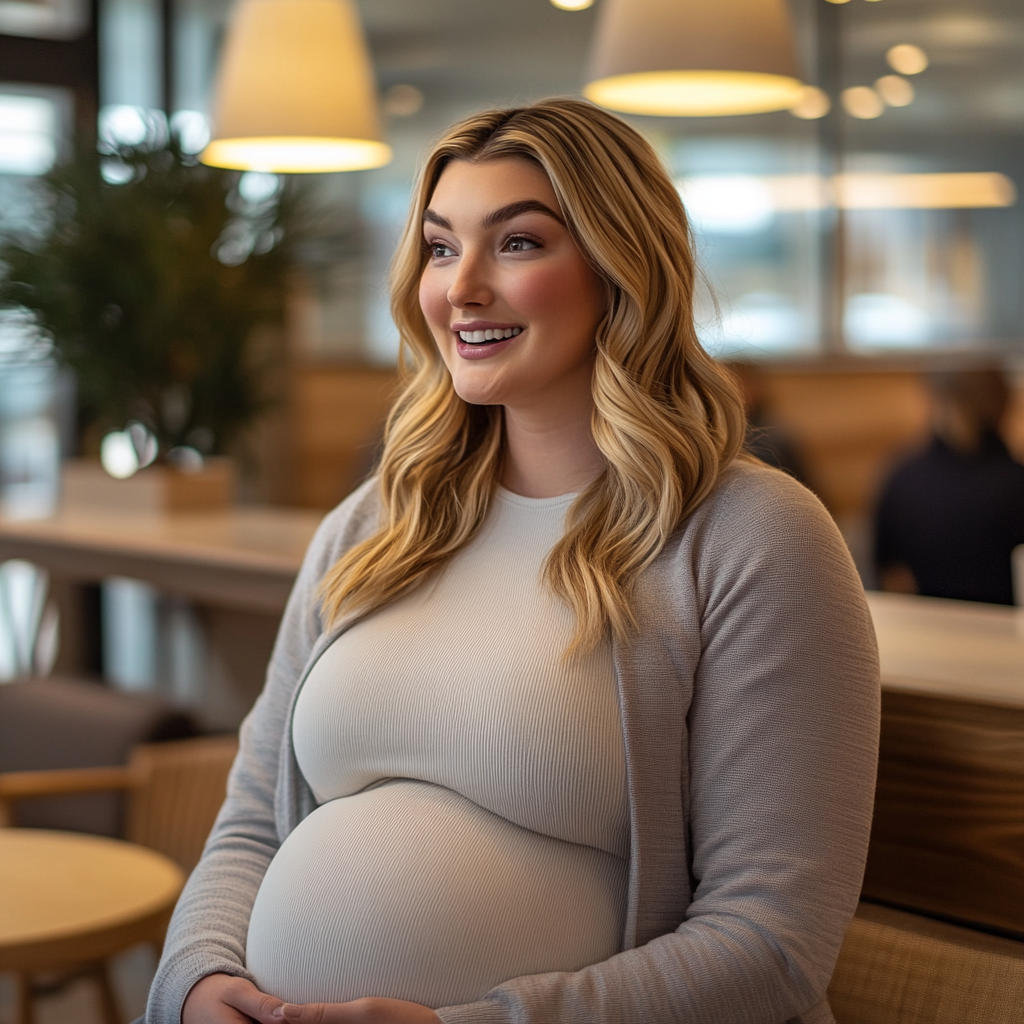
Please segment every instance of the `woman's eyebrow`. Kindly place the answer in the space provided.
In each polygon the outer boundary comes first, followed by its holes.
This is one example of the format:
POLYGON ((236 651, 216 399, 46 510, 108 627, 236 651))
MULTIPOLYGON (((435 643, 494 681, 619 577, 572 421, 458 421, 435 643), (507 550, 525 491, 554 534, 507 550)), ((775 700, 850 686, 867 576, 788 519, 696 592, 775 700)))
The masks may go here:
POLYGON ((430 223, 450 231, 452 228, 451 222, 446 218, 437 213, 430 208, 426 208, 423 213, 422 219, 424 223, 430 223))
POLYGON ((507 205, 492 212, 485 216, 482 222, 482 227, 487 229, 527 212, 539 212, 551 217, 560 223, 564 225, 562 216, 543 203, 537 200, 522 200, 507 205))
MULTIPOLYGON (((527 212, 538 212, 549 216, 564 225, 564 221, 561 216, 545 204, 537 200, 521 200, 502 207, 486 215, 482 222, 482 228, 487 229, 527 212)), ((448 219, 430 208, 426 208, 423 213, 422 219, 424 223, 430 223, 447 230, 452 230, 452 224, 448 219)))

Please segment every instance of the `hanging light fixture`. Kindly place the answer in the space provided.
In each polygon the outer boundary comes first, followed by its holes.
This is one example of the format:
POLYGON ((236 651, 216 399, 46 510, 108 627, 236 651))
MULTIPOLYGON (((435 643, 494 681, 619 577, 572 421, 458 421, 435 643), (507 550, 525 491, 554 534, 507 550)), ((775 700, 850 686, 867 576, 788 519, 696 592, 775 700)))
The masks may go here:
POLYGON ((802 91, 790 19, 785 0, 604 0, 595 36, 584 94, 595 103, 622 112, 667 116, 712 116, 755 113, 787 109, 800 102, 802 91))
POLYGON ((372 70, 355 8, 350 0, 241 0, 232 15, 218 75, 213 106, 213 139, 200 155, 202 161, 213 166, 284 173, 322 172, 365 169, 382 166, 391 159, 391 149, 381 140, 372 70))

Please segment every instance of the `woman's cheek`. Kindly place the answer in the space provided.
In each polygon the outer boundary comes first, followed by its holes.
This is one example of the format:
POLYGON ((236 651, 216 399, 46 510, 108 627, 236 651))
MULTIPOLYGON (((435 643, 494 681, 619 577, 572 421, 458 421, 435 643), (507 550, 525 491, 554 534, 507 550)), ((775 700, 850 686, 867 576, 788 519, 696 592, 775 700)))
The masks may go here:
POLYGON ((584 283, 579 279, 580 275, 573 272, 574 268, 538 264, 523 272, 507 284, 504 294, 509 306, 528 318, 537 326, 544 324, 553 327, 564 319, 575 320, 581 312, 578 308, 586 295, 584 283))
POLYGON ((436 340, 447 331, 448 323, 448 305, 445 291, 442 282, 436 280, 428 268, 421 276, 419 287, 419 304, 429 327, 436 340))

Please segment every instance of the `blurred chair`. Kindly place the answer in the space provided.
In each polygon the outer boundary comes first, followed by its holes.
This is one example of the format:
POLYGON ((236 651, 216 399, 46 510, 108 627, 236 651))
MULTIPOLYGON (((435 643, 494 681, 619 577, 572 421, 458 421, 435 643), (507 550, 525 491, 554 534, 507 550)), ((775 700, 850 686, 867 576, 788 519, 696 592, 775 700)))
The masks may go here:
MULTIPOLYGON (((96 682, 64 678, 47 678, 0 685, 0 772, 124 766, 136 744, 195 736, 199 730, 191 716, 154 694, 122 692, 96 682)), ((23 827, 52 828, 115 836, 123 831, 122 800, 117 792, 20 801, 14 821, 23 827)))
POLYGON ((1024 1018, 1024 943, 1003 939, 888 908, 862 903, 847 931, 828 994, 838 1024, 1008 1024, 1019 1024, 1024 1018))
POLYGON ((128 794, 123 838, 166 854, 187 872, 195 866, 225 795, 228 773, 238 748, 236 736, 195 737, 134 747, 128 765, 0 773, 0 824, 12 824, 19 818, 15 809, 17 802, 103 791, 123 791, 128 794))
MULTIPOLYGON (((126 792, 124 839, 159 851, 189 873, 196 864, 225 795, 227 777, 239 745, 235 736, 193 738, 135 746, 126 765, 0 773, 0 825, 10 825, 16 817, 15 805, 19 802, 110 790, 126 792)), ((98 986, 105 1024, 117 1024, 120 1017, 105 961, 87 960, 71 971, 63 970, 56 980, 47 978, 42 986, 25 976, 18 979, 23 1022, 31 1021, 32 998, 78 977, 91 977, 98 986)), ((151 936, 157 945, 163 936, 151 936)))

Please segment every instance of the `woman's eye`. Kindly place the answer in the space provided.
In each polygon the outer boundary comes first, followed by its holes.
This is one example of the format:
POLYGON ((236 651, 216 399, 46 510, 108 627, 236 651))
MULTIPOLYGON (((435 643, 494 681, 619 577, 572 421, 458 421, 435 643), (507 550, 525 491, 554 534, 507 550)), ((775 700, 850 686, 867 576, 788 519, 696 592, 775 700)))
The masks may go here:
POLYGON ((505 250, 511 252, 525 252, 539 247, 539 244, 533 240, 522 236, 514 236, 507 241, 505 245, 505 250))
POLYGON ((455 255, 454 251, 448 246, 442 243, 428 243, 427 248, 431 258, 438 259, 446 258, 455 255))

